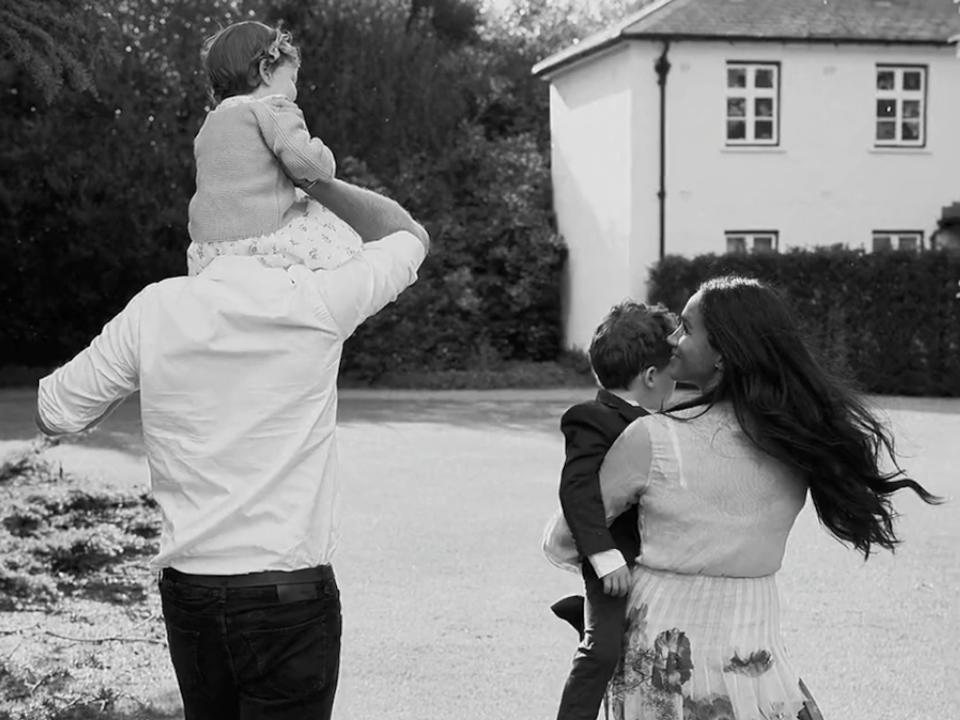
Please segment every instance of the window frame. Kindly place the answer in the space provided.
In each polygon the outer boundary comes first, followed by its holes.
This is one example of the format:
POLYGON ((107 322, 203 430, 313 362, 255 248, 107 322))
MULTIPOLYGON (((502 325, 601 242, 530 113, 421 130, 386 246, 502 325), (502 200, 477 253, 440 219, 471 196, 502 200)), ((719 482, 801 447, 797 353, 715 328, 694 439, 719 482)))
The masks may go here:
POLYGON ((910 64, 876 63, 873 76, 874 86, 873 140, 875 148, 925 148, 927 140, 927 126, 929 71, 929 66, 925 64, 910 64), (904 100, 919 100, 920 104, 919 122, 920 136, 918 140, 903 140, 902 135, 902 128, 904 120, 902 109, 904 100), (878 124, 885 119, 878 114, 877 108, 878 102, 885 100, 895 100, 896 108, 893 118, 895 134, 893 139, 882 139, 878 137, 878 124), (922 87, 919 91, 907 91, 902 88, 904 72, 919 71, 921 79, 922 87), (882 90, 876 86, 881 71, 893 71, 895 75, 895 86, 893 90, 882 90))
POLYGON ((740 60, 727 60, 723 66, 724 142, 726 147, 779 147, 781 131, 781 107, 782 63, 778 61, 740 60), (770 118, 773 124, 772 138, 768 140, 755 138, 757 117, 755 113, 755 101, 759 98, 772 98, 774 107, 770 118), (729 115, 729 99, 743 98, 745 102, 745 114, 743 118, 745 126, 745 135, 743 139, 729 138, 729 122, 739 117, 729 115), (765 87, 758 93, 755 85, 750 85, 751 78, 755 81, 756 69, 773 69, 773 87, 769 92, 765 87), (729 70, 741 66, 748 70, 748 86, 743 88, 733 88, 729 86, 729 70))
POLYGON ((724 254, 740 254, 741 251, 729 249, 731 239, 739 237, 744 238, 746 247, 741 254, 753 254, 764 253, 779 254, 779 231, 766 229, 764 230, 752 229, 754 230, 734 230, 724 231, 724 236, 726 243, 726 249, 724 254), (756 247, 756 239, 759 237, 772 237, 771 249, 758 251, 756 247))
POLYGON ((886 230, 872 230, 871 239, 870 252, 890 252, 897 251, 922 252, 924 249, 924 238, 925 234, 923 230, 912 229, 886 230), (878 237, 888 236, 891 240, 891 246, 889 250, 876 248, 876 242, 878 237), (916 247, 912 249, 901 247, 901 240, 905 237, 912 237, 916 239, 916 247), (894 240, 897 240, 894 247, 894 240))

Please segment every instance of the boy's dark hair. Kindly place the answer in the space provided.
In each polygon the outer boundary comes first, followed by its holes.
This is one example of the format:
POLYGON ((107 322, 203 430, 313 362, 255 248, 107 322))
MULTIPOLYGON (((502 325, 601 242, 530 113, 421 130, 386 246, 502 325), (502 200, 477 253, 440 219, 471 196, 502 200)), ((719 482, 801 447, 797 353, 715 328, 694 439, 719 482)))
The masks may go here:
POLYGON ((260 85, 260 62, 266 60, 268 68, 272 69, 284 62, 300 63, 299 50, 293 45, 291 34, 255 21, 243 21, 231 25, 221 30, 205 41, 201 52, 201 56, 214 102, 218 102, 232 96, 248 94, 260 85))
POLYGON ((675 329, 678 323, 676 316, 661 305, 648 306, 642 303, 627 300, 613 307, 595 331, 588 352, 592 369, 602 387, 607 390, 628 388, 640 373, 652 366, 661 369, 669 363, 672 350, 666 339, 675 329))

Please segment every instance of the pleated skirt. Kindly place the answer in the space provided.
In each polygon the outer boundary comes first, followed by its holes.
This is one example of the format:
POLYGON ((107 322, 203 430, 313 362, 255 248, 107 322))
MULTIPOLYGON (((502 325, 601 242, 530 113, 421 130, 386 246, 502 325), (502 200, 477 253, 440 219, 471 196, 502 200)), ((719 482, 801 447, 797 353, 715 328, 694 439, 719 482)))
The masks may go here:
POLYGON ((638 567, 627 607, 627 623, 621 660, 608 689, 608 707, 614 720, 823 720, 819 710, 790 661, 781 638, 779 595, 774 575, 757 578, 729 578, 700 575, 684 575, 638 567))

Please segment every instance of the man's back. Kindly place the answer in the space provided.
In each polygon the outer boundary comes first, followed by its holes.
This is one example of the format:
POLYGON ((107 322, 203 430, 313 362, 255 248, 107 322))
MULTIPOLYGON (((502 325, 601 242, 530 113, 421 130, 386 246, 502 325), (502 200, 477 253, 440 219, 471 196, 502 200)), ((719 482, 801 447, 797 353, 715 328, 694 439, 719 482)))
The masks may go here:
POLYGON ((335 437, 337 376, 343 342, 365 318, 381 309, 414 280, 425 249, 413 235, 403 232, 366 245, 361 256, 334 270, 314 273, 299 265, 285 270, 263 268, 255 258, 220 256, 198 277, 168 279, 145 288, 83 353, 40 383, 40 408, 42 420, 54 430, 73 432, 101 416, 114 399, 140 389, 143 430, 153 493, 165 517, 160 550, 154 564, 196 574, 229 574, 310 567, 328 563, 338 540, 339 483, 335 437))
POLYGON ((222 258, 197 279, 167 279, 145 294, 141 307, 140 380, 143 429, 154 495, 169 523, 156 564, 196 573, 239 573, 268 569, 286 570, 326 563, 338 536, 333 517, 338 489, 334 433, 336 417, 336 379, 344 335, 329 313, 318 311, 316 294, 309 285, 291 282, 294 274, 257 267, 249 258, 222 258), (303 529, 302 536, 276 533, 277 526, 303 529))
MULTIPOLYGON (((340 596, 331 559, 337 540, 339 492, 335 436, 337 374, 343 341, 367 318, 391 302, 413 281, 430 245, 428 233, 399 204, 373 192, 335 180, 312 187, 310 193, 367 241, 358 255, 334 269, 312 272, 300 264, 283 270, 263 268, 255 257, 223 256, 215 258, 200 275, 166 280, 143 289, 77 356, 39 382, 36 424, 48 436, 79 432, 96 424, 130 393, 140 389, 143 427, 153 491, 163 513, 158 585, 170 652, 187 717, 330 718, 338 679, 342 628, 340 596)), ((252 21, 231 25, 214 38, 251 38, 295 52, 284 33, 252 21)), ((250 65, 239 64, 236 79, 244 79, 250 65)))

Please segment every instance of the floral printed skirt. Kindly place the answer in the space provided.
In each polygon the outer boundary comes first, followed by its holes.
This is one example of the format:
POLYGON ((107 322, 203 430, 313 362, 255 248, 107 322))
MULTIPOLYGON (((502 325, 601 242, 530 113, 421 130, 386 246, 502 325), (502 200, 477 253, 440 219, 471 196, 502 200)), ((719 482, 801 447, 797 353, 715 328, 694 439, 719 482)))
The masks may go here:
POLYGON ((822 720, 822 715, 791 664, 782 643, 779 622, 779 597, 774 575, 758 578, 731 578, 676 574, 639 567, 635 572, 634 583, 629 599, 623 653, 608 690, 608 705, 614 720, 822 720))
POLYGON ((302 264, 313 270, 339 267, 359 253, 362 247, 362 242, 358 234, 345 222, 322 204, 312 199, 303 198, 293 208, 299 212, 288 224, 271 234, 248 238, 218 242, 200 243, 191 243, 187 251, 188 275, 196 275, 219 255, 245 255, 256 256, 265 266, 283 268, 298 264, 302 264))

